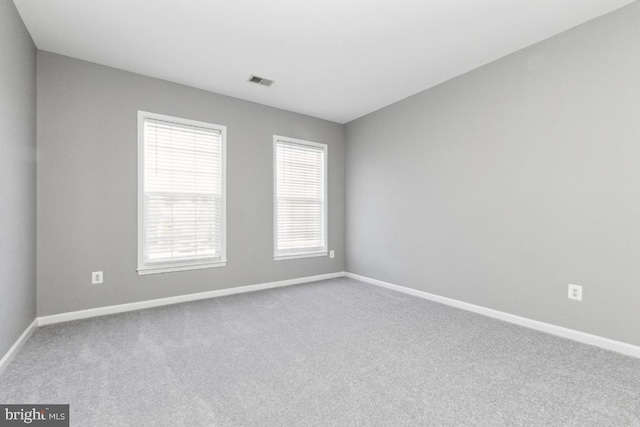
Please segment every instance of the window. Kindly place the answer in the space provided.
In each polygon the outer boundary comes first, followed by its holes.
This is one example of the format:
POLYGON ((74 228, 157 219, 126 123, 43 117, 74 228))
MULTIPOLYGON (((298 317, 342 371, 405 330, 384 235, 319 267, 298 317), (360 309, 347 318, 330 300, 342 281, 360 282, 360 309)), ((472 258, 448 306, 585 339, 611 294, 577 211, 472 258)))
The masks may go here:
POLYGON ((138 115, 139 199, 138 273, 146 274, 221 266, 226 265, 225 212, 225 175, 226 127, 139 111, 138 115))
POLYGON ((326 188, 327 178, 327 145, 278 136, 274 136, 275 192, 275 260, 327 255, 327 192, 326 188))

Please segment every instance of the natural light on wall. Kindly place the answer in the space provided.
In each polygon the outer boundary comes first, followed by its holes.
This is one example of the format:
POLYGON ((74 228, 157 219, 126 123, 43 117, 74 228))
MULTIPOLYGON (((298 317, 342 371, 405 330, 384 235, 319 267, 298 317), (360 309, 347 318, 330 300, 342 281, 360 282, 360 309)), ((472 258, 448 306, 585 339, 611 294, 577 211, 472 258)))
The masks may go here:
POLYGON ((138 270, 140 274, 219 266, 225 265, 225 145, 226 127, 149 113, 139 112, 140 193, 139 198, 139 261, 138 270))
POLYGON ((275 189, 275 259, 286 259, 316 256, 323 256, 327 254, 327 184, 327 145, 284 137, 274 136, 275 189))

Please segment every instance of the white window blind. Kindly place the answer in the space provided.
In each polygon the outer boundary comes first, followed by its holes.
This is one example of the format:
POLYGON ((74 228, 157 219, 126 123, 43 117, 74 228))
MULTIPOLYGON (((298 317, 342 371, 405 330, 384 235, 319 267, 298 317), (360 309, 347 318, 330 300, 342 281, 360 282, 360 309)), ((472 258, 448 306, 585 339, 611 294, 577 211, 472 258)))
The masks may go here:
POLYGON ((326 194, 327 164, 326 160, 327 148, 326 144, 322 144, 275 136, 274 140, 275 150, 275 259, 282 259, 326 255, 327 251, 327 207, 326 194))
POLYGON ((223 265, 225 258, 225 192, 224 173, 225 127, 141 112, 139 122, 142 141, 141 153, 141 210, 140 214, 139 271, 158 272, 223 265))

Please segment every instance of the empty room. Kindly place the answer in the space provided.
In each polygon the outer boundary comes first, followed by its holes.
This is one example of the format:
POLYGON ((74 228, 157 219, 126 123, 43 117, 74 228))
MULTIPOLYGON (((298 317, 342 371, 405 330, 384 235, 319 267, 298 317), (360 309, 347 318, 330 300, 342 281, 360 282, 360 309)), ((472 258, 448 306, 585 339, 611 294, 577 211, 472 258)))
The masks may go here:
POLYGON ((640 2, 627 0, 307 0, 182 0, 0 0, 0 426, 640 426, 640 2))

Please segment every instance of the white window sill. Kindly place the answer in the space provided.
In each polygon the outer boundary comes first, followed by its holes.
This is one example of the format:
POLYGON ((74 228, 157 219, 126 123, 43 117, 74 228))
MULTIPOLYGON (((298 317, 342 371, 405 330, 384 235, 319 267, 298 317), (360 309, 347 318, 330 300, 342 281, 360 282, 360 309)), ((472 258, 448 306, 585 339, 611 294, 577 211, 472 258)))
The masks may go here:
POLYGON ((288 260, 304 258, 319 257, 323 257, 328 255, 328 251, 322 251, 324 252, 308 253, 293 254, 283 255, 276 255, 274 256, 274 260, 278 261, 283 260, 288 260))
POLYGON ((138 275, 144 275, 164 273, 183 271, 202 269, 210 268, 223 267, 227 265, 227 260, 221 261, 202 263, 194 263, 174 265, 168 265, 148 266, 142 267, 137 269, 138 275))

